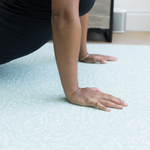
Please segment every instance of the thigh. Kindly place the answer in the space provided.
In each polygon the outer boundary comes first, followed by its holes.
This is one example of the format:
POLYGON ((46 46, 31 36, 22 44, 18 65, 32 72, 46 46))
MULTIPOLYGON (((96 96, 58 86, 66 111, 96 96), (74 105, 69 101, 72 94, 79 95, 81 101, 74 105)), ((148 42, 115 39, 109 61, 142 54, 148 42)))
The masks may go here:
MULTIPOLYGON (((39 17, 34 17, 37 13, 35 12, 38 12, 38 9, 34 12, 29 14, 27 10, 22 10, 20 10, 25 8, 18 8, 19 13, 16 13, 17 11, 14 13, 13 11, 8 11, 8 9, 5 9, 0 3, 0 11, 3 12, 3 15, 0 15, 0 64, 8 62, 12 60, 26 55, 29 54, 38 49, 52 38, 52 32, 51 25, 50 12, 47 12, 47 17, 49 14, 49 19, 37 18, 39 17), (24 15, 19 12, 23 12, 25 11, 29 15, 24 15)), ((8 8, 12 7, 14 6, 8 6, 10 7, 8 8)), ((16 7, 17 9, 16 5, 13 9, 16 7)))

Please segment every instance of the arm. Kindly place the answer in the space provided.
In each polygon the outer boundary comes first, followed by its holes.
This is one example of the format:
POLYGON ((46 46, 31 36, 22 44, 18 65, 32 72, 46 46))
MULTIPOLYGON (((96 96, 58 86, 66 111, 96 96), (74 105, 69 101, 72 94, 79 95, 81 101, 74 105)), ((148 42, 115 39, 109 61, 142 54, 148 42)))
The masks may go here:
POLYGON ((77 72, 77 68, 79 52, 81 39, 81 26, 79 16, 79 9, 78 11, 79 4, 79 0, 52 0, 52 21, 51 19, 52 25, 53 39, 55 55, 61 81, 64 91, 69 102, 78 105, 86 106, 90 106, 99 108, 103 110, 109 110, 104 106, 109 106, 120 109, 119 108, 119 104, 125 105, 120 99, 108 94, 103 93, 96 88, 79 88, 78 83, 77 72))
POLYGON ((78 57, 79 53, 81 36, 81 26, 78 11, 79 0, 72 0, 74 1, 66 0, 52 0, 52 15, 51 19, 52 25, 53 39, 55 54, 57 65, 59 72, 61 80, 62 85, 67 98, 71 96, 79 87, 78 88, 77 69, 78 57))
MULTIPOLYGON (((80 51, 79 58, 84 58, 87 54, 87 48, 86 44, 87 40, 87 36, 88 22, 88 13, 80 17, 80 20, 82 29, 81 42, 80 51)), ((99 62, 103 64, 107 63, 107 59, 109 61, 115 61, 118 59, 115 57, 102 55, 96 54, 90 54, 87 58, 82 61, 83 62, 91 63, 95 62, 99 62)))
POLYGON ((86 47, 87 40, 87 36, 88 22, 88 13, 80 17, 81 27, 82 28, 81 41, 80 49, 79 58, 82 58, 86 56, 87 54, 87 45, 86 47))

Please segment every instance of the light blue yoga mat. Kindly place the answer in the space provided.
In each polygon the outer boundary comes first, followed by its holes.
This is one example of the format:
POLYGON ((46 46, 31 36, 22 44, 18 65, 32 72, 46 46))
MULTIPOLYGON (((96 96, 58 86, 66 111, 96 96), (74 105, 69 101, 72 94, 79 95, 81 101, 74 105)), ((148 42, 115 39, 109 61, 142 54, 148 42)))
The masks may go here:
POLYGON ((102 64, 98 63, 94 64, 83 63, 79 62, 78 71, 79 83, 80 87, 98 87, 102 92, 113 95, 124 100, 128 103, 128 107, 126 107, 122 110, 111 108, 111 112, 107 112, 94 108, 74 105, 68 102, 65 98, 59 77, 54 55, 54 51, 52 43, 47 43, 37 51, 29 55, 0 66, 0 150, 149 150, 150 148, 150 46, 128 45, 117 45, 87 44, 88 52, 94 54, 100 54, 114 56, 118 58, 118 61, 109 61, 108 64, 102 64))

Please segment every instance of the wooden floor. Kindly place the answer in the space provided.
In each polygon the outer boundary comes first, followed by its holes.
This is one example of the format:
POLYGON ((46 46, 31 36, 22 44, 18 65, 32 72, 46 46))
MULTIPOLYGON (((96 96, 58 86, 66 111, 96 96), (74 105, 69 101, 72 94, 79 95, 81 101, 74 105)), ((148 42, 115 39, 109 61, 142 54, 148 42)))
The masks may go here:
POLYGON ((139 32, 127 31, 124 33, 113 33, 113 38, 112 43, 107 42, 104 37, 103 34, 96 33, 94 32, 88 33, 88 43, 96 43, 111 44, 128 44, 143 45, 150 45, 150 32, 139 32))
MULTIPOLYGON (((87 43, 95 43, 110 44, 125 44, 130 45, 128 44, 137 45, 150 45, 150 32, 139 32, 127 31, 124 33, 113 33, 112 43, 107 42, 104 37, 104 35, 99 33, 93 32, 88 33, 87 39, 87 43)), ((48 41, 51 42, 53 41, 48 41)))

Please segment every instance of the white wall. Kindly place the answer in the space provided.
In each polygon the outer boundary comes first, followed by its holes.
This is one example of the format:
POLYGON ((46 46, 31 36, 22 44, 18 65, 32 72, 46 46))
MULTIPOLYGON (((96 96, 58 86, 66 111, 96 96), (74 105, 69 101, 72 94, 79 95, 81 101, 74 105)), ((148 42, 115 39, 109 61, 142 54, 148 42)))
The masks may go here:
POLYGON ((126 30, 131 31, 150 31, 150 0, 114 0, 114 7, 125 8, 127 11, 126 30))
POLYGON ((123 7, 130 11, 137 10, 138 11, 142 10, 146 11, 150 11, 150 0, 114 0, 114 6, 117 7, 123 7))

